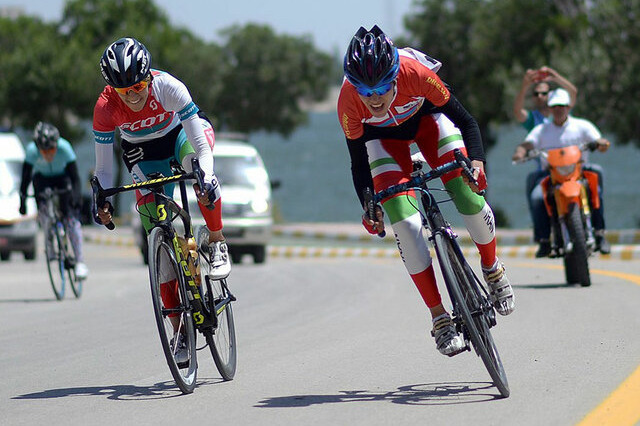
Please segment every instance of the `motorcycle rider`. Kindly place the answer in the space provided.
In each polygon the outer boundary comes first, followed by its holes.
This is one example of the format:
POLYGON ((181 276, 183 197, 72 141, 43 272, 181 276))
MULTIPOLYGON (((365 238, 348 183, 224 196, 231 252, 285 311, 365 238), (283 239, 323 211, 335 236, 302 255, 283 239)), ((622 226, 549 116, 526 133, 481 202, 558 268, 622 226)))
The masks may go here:
MULTIPOLYGON (((593 142, 598 144, 598 151, 603 152, 608 150, 610 142, 604 138, 596 126, 588 120, 570 116, 571 100, 569 93, 561 87, 550 93, 548 103, 553 117, 551 121, 540 124, 533 128, 526 137, 524 142, 517 146, 512 157, 515 162, 522 161, 530 149, 551 149, 593 142)), ((541 174, 529 196, 532 207, 532 215, 534 231, 534 240, 540 244, 535 257, 547 257, 551 252, 550 234, 551 230, 550 220, 545 206, 542 188, 539 183, 549 174, 548 169, 545 174, 541 174)), ((588 164, 588 151, 584 151, 581 158, 584 162, 583 169, 595 172, 598 177, 598 189, 600 201, 600 206, 597 210, 592 207, 592 223, 595 231, 596 247, 602 254, 610 254, 611 248, 605 237, 605 226, 602 195, 603 191, 603 172, 601 166, 594 164, 588 164)), ((545 169, 547 164, 542 164, 545 169)))

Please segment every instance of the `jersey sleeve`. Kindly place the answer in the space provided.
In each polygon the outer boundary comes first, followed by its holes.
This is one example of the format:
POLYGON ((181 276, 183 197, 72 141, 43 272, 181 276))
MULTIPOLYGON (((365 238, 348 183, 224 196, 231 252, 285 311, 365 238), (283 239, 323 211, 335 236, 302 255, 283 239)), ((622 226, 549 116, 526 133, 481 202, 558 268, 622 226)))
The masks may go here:
POLYGON ((594 124, 587 120, 584 120, 584 130, 586 137, 586 139, 590 142, 592 142, 602 138, 602 134, 594 124))
POLYGON ((165 72, 162 72, 154 78, 162 79, 162 84, 157 85, 158 89, 154 93, 158 98, 166 109, 176 112, 181 122, 188 140, 192 145, 197 155, 200 166, 205 174, 204 181, 211 184, 214 174, 214 167, 211 147, 204 131, 204 129, 197 114, 199 109, 193 100, 185 84, 176 78, 165 72))
POLYGON ((115 132, 116 126, 111 118, 114 112, 110 106, 104 92, 100 96, 94 108, 93 129, 95 144, 95 157, 96 161, 94 173, 103 188, 109 188, 113 186, 113 146, 115 139, 115 132))
POLYGON ((358 111, 358 105, 362 103, 358 97, 355 89, 346 79, 343 83, 338 100, 337 111, 341 127, 347 139, 352 140, 357 139, 364 135, 364 130, 361 117, 358 111))
POLYGON ((450 93, 446 86, 442 81, 438 75, 426 66, 415 60, 405 57, 401 58, 402 64, 400 71, 402 74, 402 80, 406 86, 406 90, 410 93, 423 97, 437 107, 442 106, 448 102, 450 97, 450 93))
POLYGON ((70 142, 63 138, 58 139, 58 148, 63 155, 63 161, 66 165, 75 161, 76 163, 77 157, 70 142))
POLYGON ((25 157, 25 162, 30 165, 33 166, 36 162, 39 155, 39 152, 36 145, 34 141, 31 141, 31 142, 27 144, 25 151, 26 156, 25 157))

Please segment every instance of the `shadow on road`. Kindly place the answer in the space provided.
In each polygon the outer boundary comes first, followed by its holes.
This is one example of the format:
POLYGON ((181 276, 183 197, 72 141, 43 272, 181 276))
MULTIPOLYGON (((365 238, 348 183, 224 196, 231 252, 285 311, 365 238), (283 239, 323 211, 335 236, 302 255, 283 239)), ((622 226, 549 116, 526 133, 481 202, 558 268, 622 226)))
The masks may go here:
POLYGON ((511 284, 515 288, 521 288, 536 289, 543 290, 547 289, 568 288, 582 288, 579 284, 555 283, 537 283, 535 284, 511 284))
MULTIPOLYGON (((167 381, 148 386, 122 385, 79 387, 52 389, 16 396, 11 399, 21 400, 54 399, 59 398, 83 396, 98 396, 113 400, 140 400, 161 399, 177 397, 183 395, 176 385, 173 381, 167 381)), ((221 379, 210 379, 198 380, 198 387, 225 382, 221 379)))
POLYGON ((403 386, 388 392, 373 392, 364 390, 340 391, 336 394, 314 395, 297 395, 276 397, 265 399, 257 403, 254 407, 269 408, 298 407, 305 407, 322 404, 370 401, 386 401, 397 404, 422 405, 443 405, 473 403, 502 399, 492 383, 484 382, 456 382, 452 383, 440 383, 418 384, 403 386), (494 388, 492 392, 488 390, 494 388))
MULTIPOLYGON (((30 303, 51 302, 59 302, 56 298, 52 296, 51 298, 46 298, 24 299, 0 299, 0 304, 11 303, 30 303)), ((73 300, 71 297, 69 300, 73 300)))

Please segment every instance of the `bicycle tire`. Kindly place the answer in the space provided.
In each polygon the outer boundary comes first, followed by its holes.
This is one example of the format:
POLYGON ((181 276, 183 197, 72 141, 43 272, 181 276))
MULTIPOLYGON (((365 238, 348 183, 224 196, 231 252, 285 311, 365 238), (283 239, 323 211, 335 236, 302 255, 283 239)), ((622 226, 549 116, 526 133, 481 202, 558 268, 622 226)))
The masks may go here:
POLYGON ((197 375, 196 340, 195 327, 192 318, 189 301, 186 295, 186 290, 183 278, 173 250, 172 242, 167 239, 164 230, 160 228, 154 228, 149 236, 149 261, 148 265, 150 278, 151 292, 155 318, 164 354, 171 373, 180 390, 185 394, 192 393, 195 388, 197 375), (172 309, 165 307, 161 293, 161 285, 172 278, 178 278, 178 296, 181 304, 176 308, 172 309), (180 365, 175 358, 176 348, 172 341, 175 334, 175 328, 172 321, 179 321, 178 330, 183 330, 186 338, 188 357, 186 363, 180 365), (172 313, 177 314, 178 318, 173 320, 168 316, 172 313))
POLYGON ((69 239, 68 233, 66 233, 63 246, 64 250, 63 251, 65 255, 65 269, 67 270, 67 274, 72 292, 76 298, 80 298, 82 294, 83 286, 83 280, 79 280, 76 275, 75 271, 75 267, 77 260, 77 258, 72 245, 69 239))
POLYGON ((45 240, 51 240, 50 248, 51 252, 49 252, 48 246, 45 241, 45 257, 47 264, 47 268, 53 292, 58 301, 63 300, 65 295, 66 280, 64 264, 64 259, 60 232, 57 223, 52 223, 45 234, 45 240))
MULTIPOLYGON (((204 260, 200 265, 200 271, 202 286, 204 306, 208 313, 217 317, 217 328, 203 330, 203 334, 209 347, 216 366, 223 379, 228 381, 233 379, 236 371, 237 363, 237 350, 233 310, 230 302, 223 304, 216 309, 216 304, 220 306, 220 302, 229 299, 229 294, 226 279, 212 280, 209 276, 209 264, 204 260)), ((198 226, 195 231, 197 247, 200 247, 205 237, 208 239, 209 232, 202 226, 198 226)))
POLYGON ((230 302, 223 304, 216 310, 215 306, 224 300, 228 299, 228 293, 225 279, 219 280, 209 280, 206 286, 204 301, 208 304, 207 309, 213 314, 217 316, 218 325, 215 330, 210 330, 204 333, 206 341, 209 347, 216 366, 223 379, 228 381, 233 379, 236 371, 237 361, 237 351, 235 331, 235 326, 232 306, 230 302))
POLYGON ((493 308, 487 298, 478 287, 479 284, 475 275, 463 256, 457 244, 449 238, 439 233, 435 233, 435 249, 447 287, 450 293, 454 307, 454 317, 462 320, 463 334, 466 340, 470 340, 476 353, 482 360, 484 365, 501 395, 506 398, 510 395, 510 391, 505 371, 496 346, 490 331, 491 325, 495 320, 493 308))
POLYGON ((564 257, 565 277, 567 284, 571 284, 578 283, 584 287, 591 285, 590 273, 588 261, 589 253, 586 242, 586 238, 580 208, 577 203, 569 205, 569 212, 566 217, 566 223, 568 232, 574 249, 569 253, 565 253, 564 257))

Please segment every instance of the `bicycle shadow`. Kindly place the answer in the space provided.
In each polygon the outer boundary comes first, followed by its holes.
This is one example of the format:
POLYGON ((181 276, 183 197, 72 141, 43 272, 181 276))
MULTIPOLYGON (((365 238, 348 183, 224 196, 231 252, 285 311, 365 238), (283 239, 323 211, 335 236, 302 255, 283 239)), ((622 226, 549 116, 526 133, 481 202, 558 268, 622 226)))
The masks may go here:
MULTIPOLYGON (((0 299, 0 304, 11 303, 32 303, 53 302, 62 302, 53 297, 49 298, 45 298, 23 299, 0 299)), ((70 300, 72 300, 71 297, 70 300)))
POLYGON ((387 401, 395 404, 418 405, 446 405, 476 403, 504 399, 494 387, 493 383, 485 382, 454 382, 452 383, 438 383, 416 384, 399 387, 395 390, 386 392, 373 392, 365 390, 340 391, 336 394, 314 395, 294 395, 268 398, 260 401, 254 406, 261 408, 284 408, 307 407, 314 405, 370 401, 387 401), (495 392, 487 391, 493 387, 495 392))
POLYGON ((557 283, 532 283, 530 284, 511 284, 515 288, 532 289, 543 290, 547 289, 568 288, 579 288, 583 287, 579 284, 557 283))
MULTIPOLYGON (((137 400, 141 401, 146 400, 173 398, 184 395, 173 381, 165 381, 149 386, 123 385, 76 387, 52 389, 15 396, 10 399, 23 400, 54 399, 60 398, 84 396, 94 396, 105 397, 111 400, 137 400)), ((226 382, 221 378, 207 378, 203 379, 198 379, 197 388, 226 382)))

